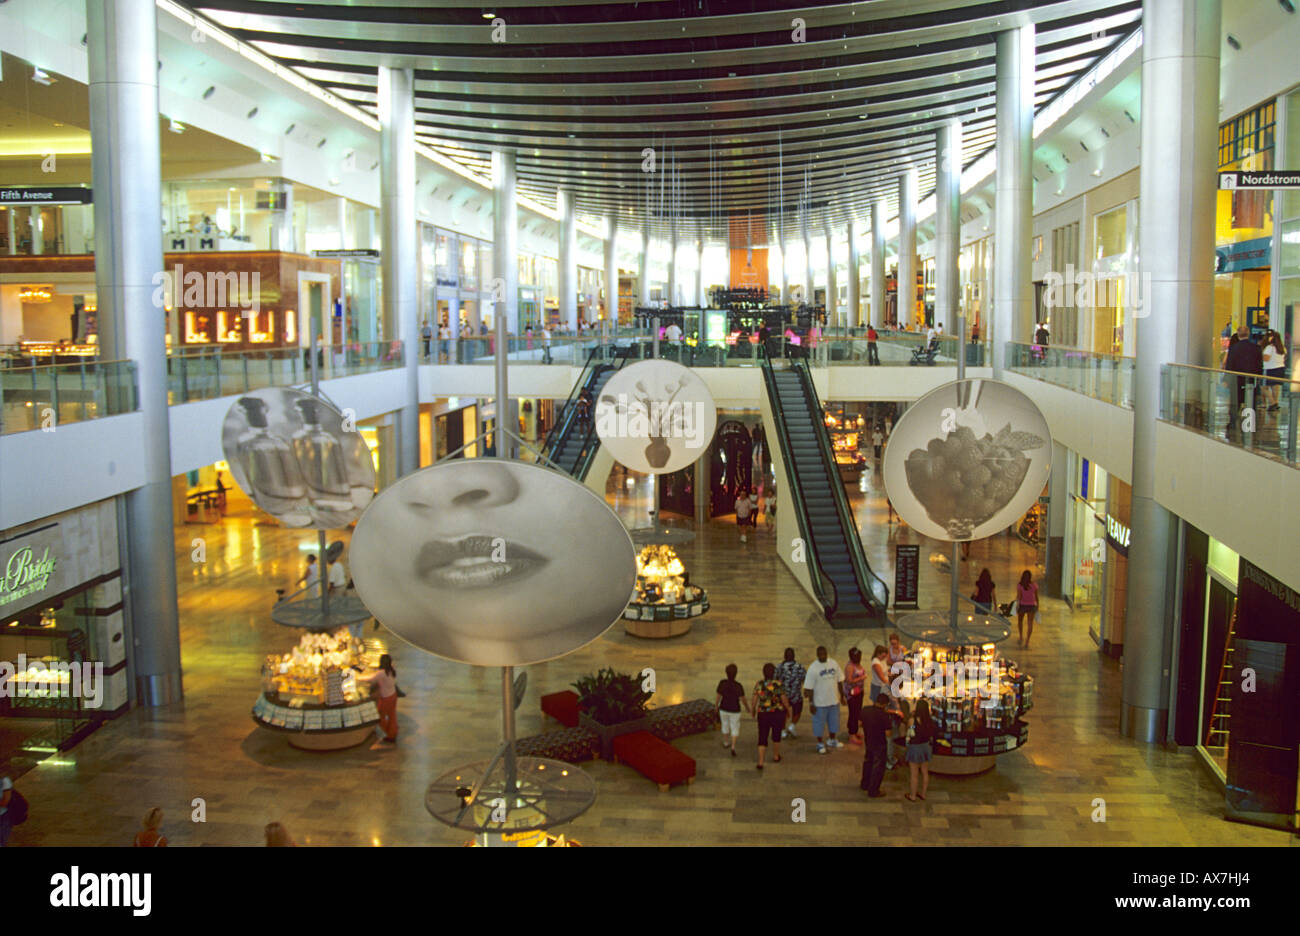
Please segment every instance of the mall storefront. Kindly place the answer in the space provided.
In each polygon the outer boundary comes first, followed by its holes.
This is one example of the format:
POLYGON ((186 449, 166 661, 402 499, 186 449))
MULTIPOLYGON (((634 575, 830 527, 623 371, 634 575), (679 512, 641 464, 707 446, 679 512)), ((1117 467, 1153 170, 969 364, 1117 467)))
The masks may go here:
POLYGON ((1070 450, 1067 457, 1070 471, 1062 579, 1062 595, 1072 608, 1088 613, 1089 634, 1105 655, 1119 659, 1123 651, 1128 569, 1127 564, 1130 530, 1131 489, 1128 484, 1110 474, 1102 467, 1070 450))
POLYGON ((0 721, 0 759, 18 771, 47 756, 71 748, 102 723, 128 709, 127 647, 118 545, 117 502, 109 499, 0 532, 0 721))
POLYGON ((1225 818, 1295 832, 1300 788, 1300 593, 1195 527, 1183 521, 1180 610, 1175 712, 1175 742, 1193 749, 1225 790, 1225 818))

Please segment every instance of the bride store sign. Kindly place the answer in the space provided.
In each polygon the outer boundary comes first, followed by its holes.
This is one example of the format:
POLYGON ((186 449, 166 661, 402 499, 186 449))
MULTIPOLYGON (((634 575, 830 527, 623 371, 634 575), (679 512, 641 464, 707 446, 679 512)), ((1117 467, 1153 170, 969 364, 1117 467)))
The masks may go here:
POLYGON ((49 590, 55 581, 59 563, 58 544, 58 525, 55 524, 0 545, 0 607, 21 601, 23 606, 33 603, 37 597, 49 590), (40 536, 51 532, 52 536, 40 536))

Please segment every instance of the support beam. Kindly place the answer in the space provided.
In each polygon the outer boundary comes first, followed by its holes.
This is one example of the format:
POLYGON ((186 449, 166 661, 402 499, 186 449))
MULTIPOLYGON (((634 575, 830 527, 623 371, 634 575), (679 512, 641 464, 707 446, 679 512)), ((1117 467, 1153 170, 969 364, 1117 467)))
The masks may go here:
POLYGON ((1032 231, 1033 187, 1032 163, 1035 66, 1035 28, 1033 23, 999 33, 996 39, 996 165, 995 240, 992 330, 994 378, 1001 378, 1005 367, 1007 342, 1028 340, 1033 326, 1033 299, 1030 256, 1032 231))
POLYGON ((847 306, 845 317, 847 327, 856 328, 862 326, 862 316, 860 290, 860 260, 857 244, 857 223, 853 220, 849 220, 847 227, 848 247, 848 259, 847 306))
POLYGON ((883 227, 886 208, 883 200, 878 200, 871 204, 871 214, 870 293, 870 323, 877 329, 883 328, 886 322, 885 313, 885 240, 883 227))
POLYGON ((398 477, 419 469, 419 417, 418 372, 420 345, 418 313, 415 196, 414 78, 412 70, 380 66, 378 76, 378 108, 380 125, 381 199, 383 310, 385 335, 402 340, 404 349, 405 399, 398 417, 398 477))
POLYGON ((613 325, 618 324, 619 304, 619 270, 617 260, 617 223, 614 214, 608 214, 605 218, 606 239, 604 245, 604 257, 606 308, 607 320, 613 325))
POLYGON ((650 306, 650 225, 648 217, 643 223, 642 230, 639 268, 638 305, 642 307, 650 306))
POLYGON ((572 193, 561 188, 557 193, 557 206, 560 213, 558 247, 558 284, 559 300, 558 311, 560 322, 571 330, 576 331, 578 326, 578 306, 577 302, 578 280, 575 213, 572 193))
POLYGON ((1141 159, 1140 269, 1144 292, 1136 339, 1131 524, 1133 535, 1129 551, 1120 732, 1145 743, 1161 743, 1168 739, 1169 687, 1176 603, 1176 519, 1155 501, 1156 429, 1159 412, 1161 366, 1170 363, 1213 364, 1207 359, 1211 346, 1216 192, 1214 173, 1205 170, 1217 160, 1221 24, 1221 0, 1146 0, 1143 13, 1141 159))
POLYGON ((917 270, 916 233, 917 174, 915 168, 909 168, 899 177, 898 188, 899 207, 898 258, 898 323, 900 327, 904 324, 913 322, 915 313, 916 274, 917 270))
POLYGON ((960 281, 958 263, 960 235, 960 187, 962 140, 962 128, 958 119, 952 119, 939 127, 936 134, 936 223, 935 268, 936 272, 935 321, 943 324, 946 333, 956 334, 960 299, 959 286, 960 281))
POLYGON ((517 322, 518 308, 518 230, 516 184, 516 153, 512 150, 493 150, 492 155, 493 208, 493 277, 491 283, 494 301, 494 330, 499 320, 504 320, 507 331, 517 322))
POLYGON ((158 216, 161 197, 156 5, 153 0, 86 0, 87 62, 96 244, 95 273, 102 360, 131 359, 135 364, 138 409, 143 422, 142 447, 139 453, 143 484, 124 495, 118 512, 124 596, 130 623, 129 665, 134 672, 135 699, 141 705, 160 706, 181 700, 182 691, 171 478, 166 349, 161 306, 153 304, 154 276, 163 270, 162 234, 158 216))

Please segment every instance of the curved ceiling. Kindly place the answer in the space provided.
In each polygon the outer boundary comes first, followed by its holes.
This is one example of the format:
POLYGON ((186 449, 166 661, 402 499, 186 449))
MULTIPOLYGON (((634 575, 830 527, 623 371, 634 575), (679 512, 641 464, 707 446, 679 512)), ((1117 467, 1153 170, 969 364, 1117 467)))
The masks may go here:
POLYGON ((796 237, 805 216, 814 231, 868 215, 870 202, 883 198, 895 213, 898 174, 908 166, 918 169, 922 199, 934 188, 934 127, 955 116, 963 122, 963 167, 994 145, 995 35, 1031 21, 1036 27, 1036 107, 1041 108, 1141 24, 1141 0, 881 0, 817 5, 779 0, 672 0, 632 3, 556 0, 544 5, 508 1, 478 8, 419 0, 292 2, 276 0, 191 0, 191 8, 328 90, 376 115, 378 65, 415 69, 417 139, 438 151, 486 174, 493 147, 517 150, 519 190, 551 206, 558 187, 571 190, 581 215, 616 214, 621 225, 638 226, 647 216, 659 237, 676 217, 683 233, 725 238, 728 215, 762 217, 796 237))

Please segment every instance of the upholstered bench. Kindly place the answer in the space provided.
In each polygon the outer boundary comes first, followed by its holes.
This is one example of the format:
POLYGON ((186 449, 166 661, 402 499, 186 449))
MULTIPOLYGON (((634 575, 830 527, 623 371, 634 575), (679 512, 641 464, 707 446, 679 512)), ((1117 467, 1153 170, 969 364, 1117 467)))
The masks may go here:
POLYGON ((543 757, 573 763, 595 759, 599 751, 599 738, 594 732, 580 728, 566 728, 520 739, 515 742, 515 751, 518 756, 543 757))
POLYGON ((648 730, 662 740, 669 741, 688 735, 710 731, 717 725, 719 720, 714 702, 701 699, 657 709, 652 709, 647 712, 650 723, 648 730))
POLYGON ((666 792, 672 784, 682 782, 693 783, 696 767, 695 760, 646 730, 616 737, 613 741, 614 759, 616 763, 621 761, 656 783, 661 791, 666 792))
POLYGON ((541 709, 544 714, 552 717, 568 728, 576 728, 579 723, 578 695, 572 691, 567 690, 559 692, 541 696, 541 709))

